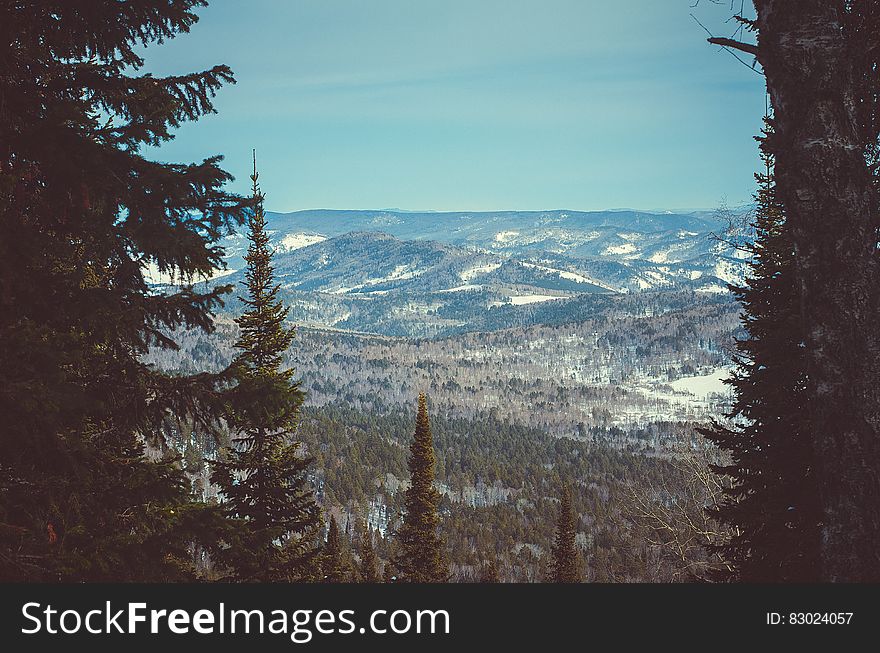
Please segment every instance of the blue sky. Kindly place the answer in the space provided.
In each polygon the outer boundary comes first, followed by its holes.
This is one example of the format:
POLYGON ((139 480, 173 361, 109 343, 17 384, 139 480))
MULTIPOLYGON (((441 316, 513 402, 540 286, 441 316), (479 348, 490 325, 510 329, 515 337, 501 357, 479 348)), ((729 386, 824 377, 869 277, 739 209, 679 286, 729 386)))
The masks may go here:
POLYGON ((707 2, 692 10, 692 0, 539 0, 248 0, 212 0, 191 33, 146 50, 147 70, 156 74, 184 73, 225 62, 234 70, 238 83, 221 90, 215 103, 219 113, 179 129, 176 139, 152 154, 163 161, 191 161, 220 152, 239 192, 248 190, 251 148, 256 148, 267 208, 281 212, 311 208, 446 210, 661 208, 711 208, 726 200, 731 206, 749 201, 758 160, 753 136, 759 131, 764 107, 763 79, 705 40, 706 35, 689 15, 693 11, 711 28, 726 31, 724 10, 707 2))

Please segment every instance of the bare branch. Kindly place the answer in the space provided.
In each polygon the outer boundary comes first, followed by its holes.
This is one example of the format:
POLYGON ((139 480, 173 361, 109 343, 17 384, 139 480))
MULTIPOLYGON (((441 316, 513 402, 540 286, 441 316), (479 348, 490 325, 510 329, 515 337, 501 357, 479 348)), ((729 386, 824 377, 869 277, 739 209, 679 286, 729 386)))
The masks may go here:
MULTIPOLYGON (((740 57, 734 49, 727 45, 721 44, 722 49, 730 54, 743 65, 750 69, 755 73, 763 76, 763 72, 759 71, 754 67, 757 63, 757 57, 755 57, 754 61, 751 65, 740 57)), ((717 38, 692 12, 689 16, 711 37, 707 40, 711 43, 717 38)), ((755 48, 755 53, 757 53, 757 46, 751 46, 755 48)), ((735 43, 739 43, 741 42, 728 39, 735 43)))
POLYGON ((660 578, 680 580, 707 579, 722 571, 731 572, 730 566, 712 546, 727 542, 734 532, 716 521, 706 509, 721 502, 726 488, 725 481, 710 471, 710 463, 719 462, 720 451, 701 441, 695 445, 682 443, 674 452, 669 462, 674 474, 663 474, 655 481, 633 481, 624 489, 623 515, 646 530, 645 541, 659 550, 658 573, 667 575, 660 578))
POLYGON ((759 55, 757 46, 728 38, 724 37, 711 37, 707 39, 709 43, 734 49, 755 56, 759 55))

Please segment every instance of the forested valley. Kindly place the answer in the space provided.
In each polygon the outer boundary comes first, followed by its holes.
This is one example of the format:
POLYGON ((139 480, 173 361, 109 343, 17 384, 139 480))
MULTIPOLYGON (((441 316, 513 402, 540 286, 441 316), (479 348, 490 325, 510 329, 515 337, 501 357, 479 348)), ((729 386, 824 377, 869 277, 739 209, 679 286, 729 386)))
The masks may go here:
POLYGON ((215 95, 236 78, 227 65, 168 77, 145 71, 144 48, 190 32, 206 0, 143 0, 121 3, 0 1, 0 567, 0 580, 21 582, 434 583, 461 582, 855 582, 880 580, 880 138, 880 2, 876 0, 758 0, 729 17, 734 35, 708 38, 766 82, 764 128, 758 135, 753 203, 730 211, 566 211, 419 213, 392 210, 268 212, 257 151, 250 151, 248 192, 237 192, 219 154, 191 163, 169 163, 157 151, 184 125, 216 112, 215 95))

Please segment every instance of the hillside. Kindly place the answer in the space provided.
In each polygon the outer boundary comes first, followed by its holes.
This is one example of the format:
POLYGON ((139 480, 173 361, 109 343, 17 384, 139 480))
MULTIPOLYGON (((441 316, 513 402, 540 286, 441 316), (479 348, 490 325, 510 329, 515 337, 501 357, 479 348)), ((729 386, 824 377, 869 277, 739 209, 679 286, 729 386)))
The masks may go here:
MULTIPOLYGON (((303 326, 405 337, 443 337, 464 332, 497 330, 515 326, 580 320, 591 311, 597 296, 684 290, 707 294, 726 294, 726 283, 740 281, 747 272, 743 252, 714 236, 723 229, 719 219, 695 214, 660 214, 625 212, 512 212, 477 214, 424 214, 354 211, 307 211, 289 214, 270 214, 277 277, 294 322, 303 326)), ((218 283, 240 282, 247 241, 239 234, 224 239, 228 268, 218 283)), ((229 310, 237 311, 235 300, 229 310)))

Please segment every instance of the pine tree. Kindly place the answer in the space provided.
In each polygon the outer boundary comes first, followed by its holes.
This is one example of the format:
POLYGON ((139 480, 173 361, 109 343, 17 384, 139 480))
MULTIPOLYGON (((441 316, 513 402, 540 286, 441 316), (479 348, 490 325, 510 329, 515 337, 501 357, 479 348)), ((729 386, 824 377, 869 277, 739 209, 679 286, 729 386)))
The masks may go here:
POLYGON ((576 524, 573 512, 571 494, 566 486, 561 493, 556 535, 551 551, 552 559, 550 572, 553 583, 577 583, 581 582, 579 567, 579 556, 576 546, 576 524))
POLYGON ((321 562, 323 581, 329 583, 341 583, 348 582, 349 578, 349 570, 346 564, 345 557, 344 546, 341 540, 338 525, 335 516, 331 516, 328 531, 327 539, 322 552, 321 562))
POLYGON ((36 2, 0 2, 0 289, 0 451, 0 579, 163 580, 193 577, 187 549, 198 538, 208 547, 222 523, 217 512, 193 501, 177 460, 170 454, 153 463, 144 456, 146 445, 168 451, 161 427, 169 414, 187 415, 206 427, 215 422, 220 408, 213 398, 223 376, 169 377, 140 361, 150 347, 175 348, 172 331, 181 326, 211 331, 213 311, 228 287, 197 292, 189 282, 212 274, 223 262, 216 240, 244 219, 247 202, 222 190, 231 177, 219 167, 220 156, 195 164, 156 163, 141 152, 172 138, 171 129, 213 111, 212 95, 233 76, 226 66, 173 78, 134 74, 144 64, 136 49, 189 31, 203 0, 144 0, 128 3, 36 2), (185 282, 174 291, 150 288, 146 271, 152 266, 185 282))
POLYGON ((394 560, 400 582, 431 583, 447 582, 448 577, 442 553, 442 542, 438 534, 439 520, 438 508, 440 496, 433 484, 434 476, 435 457, 427 407, 427 396, 420 393, 418 401, 418 410, 414 437, 410 448, 409 465, 411 484, 406 493, 403 523, 396 534, 398 550, 394 560))
POLYGON ((288 311, 278 297, 279 285, 275 283, 261 191, 255 162, 252 183, 254 212, 249 221, 247 264, 244 284, 248 296, 240 298, 247 310, 235 320, 241 331, 235 346, 239 352, 232 363, 235 386, 228 394, 228 421, 234 434, 226 459, 215 463, 212 479, 221 489, 223 504, 230 518, 244 522, 241 539, 228 549, 225 559, 236 579, 246 581, 276 581, 301 579, 311 558, 318 554, 315 542, 320 516, 307 476, 312 460, 299 455, 300 443, 291 440, 304 396, 290 369, 282 369, 283 358, 294 337, 294 329, 284 326, 288 311))
POLYGON ((380 578, 378 570, 378 562, 373 543, 373 536, 368 524, 365 523, 360 536, 360 551, 359 578, 360 582, 374 584, 380 582, 380 578))
POLYGON ((775 191, 772 156, 764 147, 767 132, 760 139, 765 172, 756 175, 757 183, 754 244, 748 247, 752 257, 746 286, 731 288, 743 307, 742 323, 749 337, 738 342, 737 372, 732 381, 735 397, 727 426, 716 422, 702 433, 731 456, 731 464, 714 468, 733 482, 723 503, 712 510, 718 519, 734 528, 731 540, 717 546, 732 568, 736 579, 748 582, 807 582, 820 580, 819 544, 821 517, 813 451, 806 408, 806 369, 795 272, 795 255, 789 226, 775 191))
POLYGON ((351 530, 351 520, 347 520, 345 529, 341 534, 341 551, 340 559, 343 579, 342 582, 356 582, 357 572, 357 568, 351 544, 353 538, 351 530))

